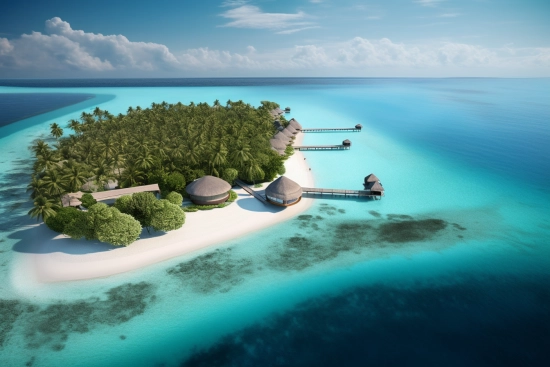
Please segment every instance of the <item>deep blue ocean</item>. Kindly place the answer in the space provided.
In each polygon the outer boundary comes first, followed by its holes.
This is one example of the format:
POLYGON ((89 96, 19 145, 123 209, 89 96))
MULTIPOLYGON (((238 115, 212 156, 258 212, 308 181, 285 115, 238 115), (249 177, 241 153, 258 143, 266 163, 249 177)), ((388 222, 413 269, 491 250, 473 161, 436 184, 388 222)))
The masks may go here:
POLYGON ((0 121, 11 122, 0 128, 0 358, 1 366, 122 366, 547 366, 550 352, 550 79, 447 79, 229 78, 219 79, 0 80, 0 102, 0 121), (305 127, 345 127, 363 124, 361 133, 306 134, 303 144, 333 144, 349 137, 353 149, 339 152, 304 152, 318 187, 361 189, 362 178, 373 171, 383 182, 387 194, 382 200, 318 199, 310 210, 287 222, 210 249, 114 277, 62 284, 29 285, 17 267, 25 255, 25 235, 54 236, 43 226, 36 227, 26 214, 30 206, 25 188, 31 163, 28 147, 36 138, 49 139, 49 125, 54 121, 65 127, 69 120, 98 106, 114 114, 124 113, 129 106, 148 106, 154 102, 211 102, 241 99, 257 106, 261 100, 272 100, 292 108, 292 116, 305 127), (28 96, 40 96, 40 110, 37 102, 28 96))

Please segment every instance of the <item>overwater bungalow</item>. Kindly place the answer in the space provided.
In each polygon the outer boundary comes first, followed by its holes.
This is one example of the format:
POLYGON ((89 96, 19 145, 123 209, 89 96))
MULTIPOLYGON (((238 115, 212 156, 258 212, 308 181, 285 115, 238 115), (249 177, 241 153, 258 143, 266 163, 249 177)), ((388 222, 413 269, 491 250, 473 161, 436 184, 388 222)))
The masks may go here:
POLYGON ((286 129, 292 133, 294 135, 296 135, 298 132, 298 130, 297 130, 293 127, 290 125, 289 125, 284 129, 286 129))
POLYGON ((225 202, 229 197, 229 192, 231 189, 231 185, 225 181, 219 178, 208 175, 200 178, 187 185, 185 190, 189 195, 192 202, 198 205, 216 205, 225 202))
POLYGON ((274 139, 277 139, 282 141, 286 144, 284 145, 290 145, 291 143, 291 139, 281 131, 274 135, 274 139))
POLYGON ((376 195, 383 196, 384 192, 384 189, 380 181, 377 176, 371 173, 364 178, 364 184, 365 190, 370 190, 372 194, 376 195))
POLYGON ((351 147, 351 143, 352 144, 350 140, 349 139, 345 139, 342 143, 343 146, 347 147, 351 147))
POLYGON ((267 186, 265 190, 266 200, 272 204, 279 206, 288 206, 293 205, 297 203, 301 200, 302 192, 301 186, 292 180, 284 176, 281 176, 275 180, 267 186))
POLYGON ((288 137, 286 138, 290 138, 294 137, 294 135, 290 129, 286 128, 281 132, 286 136, 288 137))
POLYGON ((289 120, 289 126, 291 126, 296 130, 301 131, 303 129, 301 124, 296 120, 293 118, 289 120))
POLYGON ((362 129, 362 125, 361 124, 357 124, 356 126, 355 124, 355 129, 360 130, 362 129))
POLYGON ((290 107, 286 107, 284 110, 285 113, 290 113, 291 112, 291 108, 290 107))

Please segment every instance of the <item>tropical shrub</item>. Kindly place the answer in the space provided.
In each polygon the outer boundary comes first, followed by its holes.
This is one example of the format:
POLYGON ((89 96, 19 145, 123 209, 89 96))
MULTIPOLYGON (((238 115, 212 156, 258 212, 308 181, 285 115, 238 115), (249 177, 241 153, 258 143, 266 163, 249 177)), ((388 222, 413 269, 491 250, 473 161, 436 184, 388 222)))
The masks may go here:
POLYGON ((48 227, 52 230, 59 233, 64 233, 65 227, 69 225, 72 221, 76 219, 81 212, 75 208, 71 207, 64 207, 57 210, 56 214, 51 216, 47 218, 45 222, 48 227))
POLYGON ((227 202, 233 202, 238 198, 238 194, 235 191, 231 190, 230 189, 229 194, 230 194, 228 199, 227 202))
POLYGON ((182 174, 178 172, 172 172, 166 176, 165 183, 165 188, 169 191, 173 191, 180 192, 184 190, 186 186, 186 179, 183 174, 182 174))
POLYGON ((179 206, 174 204, 167 200, 160 200, 156 203, 156 207, 152 215, 151 221, 151 225, 155 231, 169 231, 178 229, 182 227, 185 222, 185 214, 183 210, 179 206))
POLYGON ((167 200, 171 203, 178 206, 179 208, 182 204, 183 200, 183 196, 177 192, 173 191, 174 192, 170 192, 165 198, 167 200))
POLYGON ((89 208, 98 202, 96 200, 90 193, 84 193, 81 198, 80 200, 85 208, 89 208))
POLYGON ((232 168, 225 168, 222 175, 222 179, 229 183, 229 184, 233 186, 235 181, 236 180, 238 176, 238 172, 236 169, 232 168))
POLYGON ((135 220, 132 216, 118 212, 115 208, 109 208, 116 211, 111 219, 106 221, 102 221, 96 224, 95 230, 95 234, 98 240, 102 242, 109 243, 116 246, 127 246, 136 241, 141 233, 142 229, 138 221, 135 220))

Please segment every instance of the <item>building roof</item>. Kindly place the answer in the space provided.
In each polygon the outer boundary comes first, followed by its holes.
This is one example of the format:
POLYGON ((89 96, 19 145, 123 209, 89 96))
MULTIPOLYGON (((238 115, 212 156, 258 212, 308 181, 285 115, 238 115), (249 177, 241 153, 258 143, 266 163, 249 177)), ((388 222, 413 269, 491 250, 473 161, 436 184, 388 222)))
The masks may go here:
POLYGON ((375 182, 370 182, 367 184, 366 185, 365 189, 373 191, 384 191, 384 189, 382 185, 377 181, 375 182))
MULTIPOLYGON (((134 193, 145 192, 160 192, 158 184, 147 185, 127 188, 122 189, 110 190, 99 192, 90 193, 94 199, 98 201, 102 201, 112 199, 116 199, 122 196, 126 195, 130 195, 134 193)), ((81 204, 80 200, 84 192, 79 191, 75 193, 68 193, 62 197, 62 204, 64 207, 69 206, 76 206, 81 204)))
POLYGON ((364 180, 365 183, 370 182, 378 182, 379 180, 377 176, 372 173, 368 175, 367 175, 364 180))
POLYGON ((293 137, 295 135, 287 128, 285 128, 282 132, 283 134, 289 138, 293 137))
POLYGON ((342 144, 345 145, 351 145, 351 141, 349 139, 345 139, 342 144))
POLYGON ((293 134, 297 134, 298 130, 297 130, 292 126, 290 124, 285 128, 293 134))
POLYGON ((226 193, 231 189, 231 185, 225 181, 219 178, 212 176, 208 175, 200 178, 194 181, 188 185, 185 189, 186 192, 191 195, 198 196, 206 197, 218 195, 226 193))
POLYGON ((276 117, 285 113, 284 112, 282 109, 278 108, 271 110, 270 112, 272 116, 276 117))
POLYGON ((297 130, 302 130, 302 126, 301 125, 298 121, 293 118, 289 120, 289 126, 291 126, 297 130))
POLYGON ((282 149, 282 150, 286 149, 286 143, 283 141, 279 139, 273 139, 275 138, 271 139, 270 138, 270 143, 272 147, 278 149, 282 149))
POLYGON ((287 146, 290 140, 289 137, 282 132, 278 132, 278 133, 274 135, 274 139, 277 139, 283 141, 287 146))
POLYGON ((300 185, 285 176, 281 176, 269 184, 265 190, 265 194, 272 197, 286 201, 299 198, 302 194, 302 189, 300 185))

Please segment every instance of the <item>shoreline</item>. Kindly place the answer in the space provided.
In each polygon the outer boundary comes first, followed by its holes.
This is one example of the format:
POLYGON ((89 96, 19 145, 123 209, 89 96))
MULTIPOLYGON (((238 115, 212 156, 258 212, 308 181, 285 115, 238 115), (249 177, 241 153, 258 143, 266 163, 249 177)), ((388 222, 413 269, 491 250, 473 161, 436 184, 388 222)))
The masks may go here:
MULTIPOLYGON (((44 224, 29 229, 21 242, 25 250, 19 256, 12 270, 12 282, 18 288, 25 282, 31 281, 36 284, 65 282, 103 278, 135 270, 209 247, 218 245, 269 227, 289 219, 311 208, 313 198, 304 198, 296 205, 285 208, 263 204, 240 188, 232 188, 238 195, 238 199, 226 208, 186 213, 186 221, 182 228, 159 235, 143 232, 141 238, 129 246, 117 248, 97 241, 73 240, 63 235, 59 235, 47 240, 42 239, 53 234, 44 224)), ((314 180, 302 152, 297 151, 285 162, 286 176, 303 186, 314 187, 314 180)), ((304 134, 298 133, 295 144, 301 144, 304 134)))

